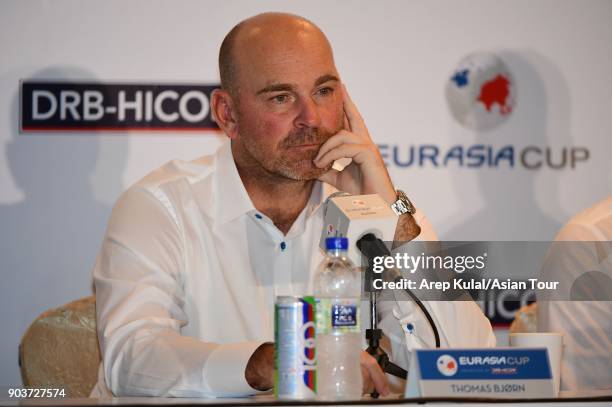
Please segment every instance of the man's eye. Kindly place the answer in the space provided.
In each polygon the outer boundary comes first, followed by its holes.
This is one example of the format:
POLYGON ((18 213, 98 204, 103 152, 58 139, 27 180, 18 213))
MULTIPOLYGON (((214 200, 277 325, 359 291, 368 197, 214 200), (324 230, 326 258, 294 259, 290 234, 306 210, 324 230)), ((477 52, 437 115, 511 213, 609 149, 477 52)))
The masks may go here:
POLYGON ((334 89, 330 87, 325 87, 318 90, 319 95, 326 96, 330 95, 333 93, 334 89))
POLYGON ((277 95, 271 98, 271 99, 274 103, 281 104, 287 103, 289 100, 289 95, 288 95, 280 94, 282 95, 277 95))

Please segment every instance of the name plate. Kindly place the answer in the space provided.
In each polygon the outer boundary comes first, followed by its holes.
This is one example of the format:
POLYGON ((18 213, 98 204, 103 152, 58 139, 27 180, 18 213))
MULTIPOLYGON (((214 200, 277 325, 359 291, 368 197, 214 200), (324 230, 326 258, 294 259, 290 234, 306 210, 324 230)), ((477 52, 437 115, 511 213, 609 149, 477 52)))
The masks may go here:
POLYGON ((412 354, 405 397, 474 397, 497 398, 554 398, 554 386, 547 352, 545 348, 487 348, 485 349, 441 349, 415 350, 412 354))

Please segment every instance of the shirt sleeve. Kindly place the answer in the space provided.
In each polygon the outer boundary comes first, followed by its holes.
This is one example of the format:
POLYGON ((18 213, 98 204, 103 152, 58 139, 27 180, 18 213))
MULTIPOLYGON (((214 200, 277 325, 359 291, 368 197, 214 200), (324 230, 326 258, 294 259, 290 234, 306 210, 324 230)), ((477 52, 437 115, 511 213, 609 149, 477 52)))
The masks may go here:
POLYGON ((115 396, 213 397, 218 396, 243 396, 258 393, 246 383, 244 372, 250 356, 262 342, 251 342, 224 344, 204 342, 196 338, 182 335, 180 329, 190 322, 183 308, 185 301, 182 280, 184 249, 180 223, 168 208, 169 203, 145 189, 133 187, 122 196, 114 207, 106 234, 93 271, 96 295, 97 327, 106 385, 115 396))
MULTIPOLYGON (((571 301, 573 285, 579 278, 591 273, 601 273, 601 276, 607 276, 608 285, 612 276, 612 249, 609 241, 591 224, 570 223, 561 230, 552 244, 543 265, 541 276, 543 280, 560 282, 560 289, 547 295, 538 295, 538 331, 543 332, 558 332, 563 334, 563 346, 561 370, 561 390, 600 389, 609 389, 612 382, 611 358, 612 340, 612 323, 610 317, 612 313, 612 302, 604 298, 588 301, 579 300, 571 301)), ((596 290, 606 286, 606 282, 600 282, 600 288, 595 284, 596 280, 592 279, 578 291, 584 296, 591 289, 596 290)))

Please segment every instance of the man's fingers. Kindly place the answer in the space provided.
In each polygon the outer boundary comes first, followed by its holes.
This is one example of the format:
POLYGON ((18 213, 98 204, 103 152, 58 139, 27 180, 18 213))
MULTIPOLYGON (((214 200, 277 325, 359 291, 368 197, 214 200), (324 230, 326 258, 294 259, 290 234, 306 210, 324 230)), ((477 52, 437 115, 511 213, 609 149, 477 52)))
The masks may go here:
POLYGON ((365 157, 369 150, 364 146, 360 144, 350 144, 344 143, 328 151, 313 162, 318 168, 323 168, 336 160, 343 158, 352 158, 356 164, 360 164, 365 161, 365 157))
POLYGON ((351 99, 344 85, 342 87, 343 91, 343 95, 344 111, 348 121, 349 126, 351 131, 357 133, 361 135, 368 135, 368 131, 364 121, 359 112, 356 106, 351 99))
POLYGON ((354 144, 359 142, 360 140, 353 136, 352 134, 345 130, 341 130, 326 141, 320 148, 317 155, 313 161, 316 161, 322 156, 329 151, 344 143, 349 143, 354 144))
POLYGON ((350 124, 346 115, 346 112, 344 115, 344 129, 348 131, 351 131, 350 124))
MULTIPOLYGON (((383 371, 374 358, 366 352, 362 350, 361 357, 361 366, 364 367, 372 382, 376 391, 382 396, 386 396, 390 393, 388 382, 383 371)), ((366 382, 364 379, 364 383, 366 382)))
POLYGON ((331 169, 318 177, 318 180, 331 185, 334 186, 337 184, 337 179, 340 173, 341 172, 334 169, 331 169))

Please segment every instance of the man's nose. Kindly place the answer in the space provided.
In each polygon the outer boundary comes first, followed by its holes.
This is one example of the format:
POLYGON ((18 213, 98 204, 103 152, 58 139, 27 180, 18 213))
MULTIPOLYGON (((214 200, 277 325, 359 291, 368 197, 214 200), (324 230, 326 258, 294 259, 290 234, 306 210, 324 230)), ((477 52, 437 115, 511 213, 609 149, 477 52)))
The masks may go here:
POLYGON ((296 127, 316 127, 320 126, 320 121, 319 106, 312 99, 308 98, 309 99, 302 99, 301 103, 300 103, 298 115, 296 119, 296 127))

